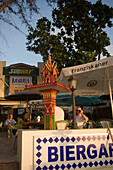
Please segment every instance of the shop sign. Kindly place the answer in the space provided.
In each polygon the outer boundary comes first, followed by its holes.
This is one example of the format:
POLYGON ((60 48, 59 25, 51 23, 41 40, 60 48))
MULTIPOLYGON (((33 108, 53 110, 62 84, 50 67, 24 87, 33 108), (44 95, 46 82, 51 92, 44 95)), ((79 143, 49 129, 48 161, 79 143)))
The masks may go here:
POLYGON ((10 76, 10 90, 9 94, 17 93, 18 92, 22 92, 24 90, 26 82, 28 81, 29 84, 33 83, 32 82, 32 77, 30 76, 20 76, 22 77, 18 76, 10 76))
POLYGON ((93 107, 83 106, 83 109, 84 113, 93 113, 93 107))
POLYGON ((27 81, 30 85, 32 82, 32 77, 30 76, 31 77, 25 76, 20 76, 22 77, 18 76, 10 76, 10 85, 12 85, 17 84, 15 85, 19 84, 17 85, 22 84, 20 85, 24 84, 25 85, 27 81))
POLYGON ((9 94, 10 95, 14 93, 21 92, 24 90, 25 86, 26 85, 10 85, 10 89, 9 94))
POLYGON ((20 76, 24 75, 22 76, 26 75, 29 76, 27 75, 35 76, 39 76, 39 68, 23 68, 9 67, 11 68, 7 67, 9 68, 5 67, 3 69, 3 75, 8 75, 8 76, 13 75, 17 76, 16 75, 20 76))
POLYGON ((76 135, 72 135, 70 131, 68 131, 68 137, 62 130, 62 135, 60 134, 56 136, 54 135, 56 134, 46 136, 46 134, 42 136, 34 137, 34 169, 38 170, 38 169, 42 170, 47 169, 58 169, 56 170, 65 169, 78 169, 76 170, 85 169, 94 169, 98 168, 102 169, 106 167, 109 168, 113 167, 113 144, 111 140, 108 135, 103 133, 97 134, 88 134, 76 135))

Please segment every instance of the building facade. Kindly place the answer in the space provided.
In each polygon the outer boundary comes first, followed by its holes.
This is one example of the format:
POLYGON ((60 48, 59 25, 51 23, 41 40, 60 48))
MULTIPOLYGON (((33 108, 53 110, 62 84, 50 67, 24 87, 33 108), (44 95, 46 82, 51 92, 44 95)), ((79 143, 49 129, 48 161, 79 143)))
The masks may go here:
MULTIPOLYGON (((0 61, 0 114, 6 114, 10 112, 13 112, 14 108, 19 108, 20 106, 20 102, 18 101, 9 101, 5 99, 5 97, 14 93, 20 92, 24 90, 26 82, 27 82, 30 84, 41 84, 42 80, 40 72, 42 70, 44 63, 40 62, 41 63, 37 63, 37 67, 35 66, 30 65, 23 63, 18 63, 7 66, 6 65, 6 61, 0 61)), ((23 107, 27 107, 25 106, 24 105, 25 102, 21 102, 21 104, 23 103, 23 107)))

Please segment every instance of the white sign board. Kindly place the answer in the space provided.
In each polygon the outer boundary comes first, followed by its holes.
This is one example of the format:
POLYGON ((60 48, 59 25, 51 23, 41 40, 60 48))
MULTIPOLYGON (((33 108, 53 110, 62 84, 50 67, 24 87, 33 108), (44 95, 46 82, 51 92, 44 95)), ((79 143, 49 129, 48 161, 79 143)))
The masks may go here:
POLYGON ((113 166, 113 144, 109 136, 108 137, 108 133, 107 129, 86 129, 82 130, 53 130, 47 131, 49 130, 43 131, 45 130, 35 131, 26 131, 24 130, 22 134, 22 144, 21 149, 22 147, 21 162, 21 170, 26 170, 24 169, 31 170, 51 170, 56 169, 54 170, 68 169, 72 170, 73 169, 93 169, 102 169, 106 168, 110 170, 113 166))
POLYGON ((10 94, 17 93, 18 92, 22 92, 24 90, 26 82, 28 81, 29 84, 33 83, 32 82, 32 77, 30 76, 10 76, 10 94))
POLYGON ((29 85, 30 84, 32 83, 32 77, 30 76, 10 76, 10 85, 25 85, 28 80, 29 85))
POLYGON ((57 137, 58 136, 44 136, 43 138, 35 137, 34 140, 34 160, 35 166, 34 164, 34 169, 84 169, 93 167, 94 168, 106 167, 106 166, 110 167, 113 162, 113 144, 111 141, 107 142, 107 136, 105 135, 91 135, 91 133, 89 137, 89 135, 80 135, 70 136, 72 135, 67 136, 61 135, 57 137))

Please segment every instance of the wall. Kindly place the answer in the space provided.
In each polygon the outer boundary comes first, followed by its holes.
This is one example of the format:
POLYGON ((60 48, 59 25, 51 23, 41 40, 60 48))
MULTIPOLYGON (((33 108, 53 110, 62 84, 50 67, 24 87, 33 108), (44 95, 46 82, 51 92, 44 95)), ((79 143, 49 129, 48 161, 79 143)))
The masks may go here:
POLYGON ((1 74, 3 74, 3 67, 6 67, 6 61, 0 61, 0 98, 4 98, 4 92, 5 86, 4 81, 5 83, 5 76, 1 74))

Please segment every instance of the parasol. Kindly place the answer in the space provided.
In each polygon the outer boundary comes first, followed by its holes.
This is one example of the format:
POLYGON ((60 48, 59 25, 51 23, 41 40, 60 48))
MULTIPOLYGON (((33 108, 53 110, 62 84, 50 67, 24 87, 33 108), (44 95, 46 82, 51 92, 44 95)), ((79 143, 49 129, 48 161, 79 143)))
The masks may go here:
MULTIPOLYGON (((99 96, 75 96, 76 106, 93 106, 98 104, 102 104, 106 102, 104 101, 102 101, 99 96)), ((60 95, 60 98, 58 95, 56 98, 56 105, 59 106, 71 106, 72 104, 72 96, 68 95, 69 96, 65 95, 68 97, 62 97, 62 99, 60 95)))
POLYGON ((59 77, 59 83, 60 83, 67 86, 69 83, 68 81, 69 79, 72 75, 76 77, 77 81, 76 91, 76 95, 99 95, 110 94, 110 98, 112 110, 112 119, 113 117, 113 109, 112 100, 113 82, 113 57, 108 57, 110 58, 103 59, 98 61, 92 62, 85 64, 80 65, 66 68, 63 68, 59 77))
POLYGON ((11 100, 14 101, 12 100, 19 101, 23 101, 36 100, 44 98, 42 96, 42 95, 29 91, 26 90, 26 91, 15 93, 12 94, 5 97, 5 99, 10 100, 11 100))
MULTIPOLYGON (((14 93, 5 97, 7 100, 16 101, 26 101, 27 103, 28 106, 28 101, 31 100, 36 100, 44 98, 42 97, 43 96, 34 92, 32 92, 25 90, 27 91, 17 92, 19 93, 14 93)), ((31 119, 31 110, 30 112, 30 121, 31 119)))
MULTIPOLYGON (((110 100, 110 95, 103 95, 98 98, 101 100, 110 100)), ((113 99, 113 94, 112 97, 113 99)))

